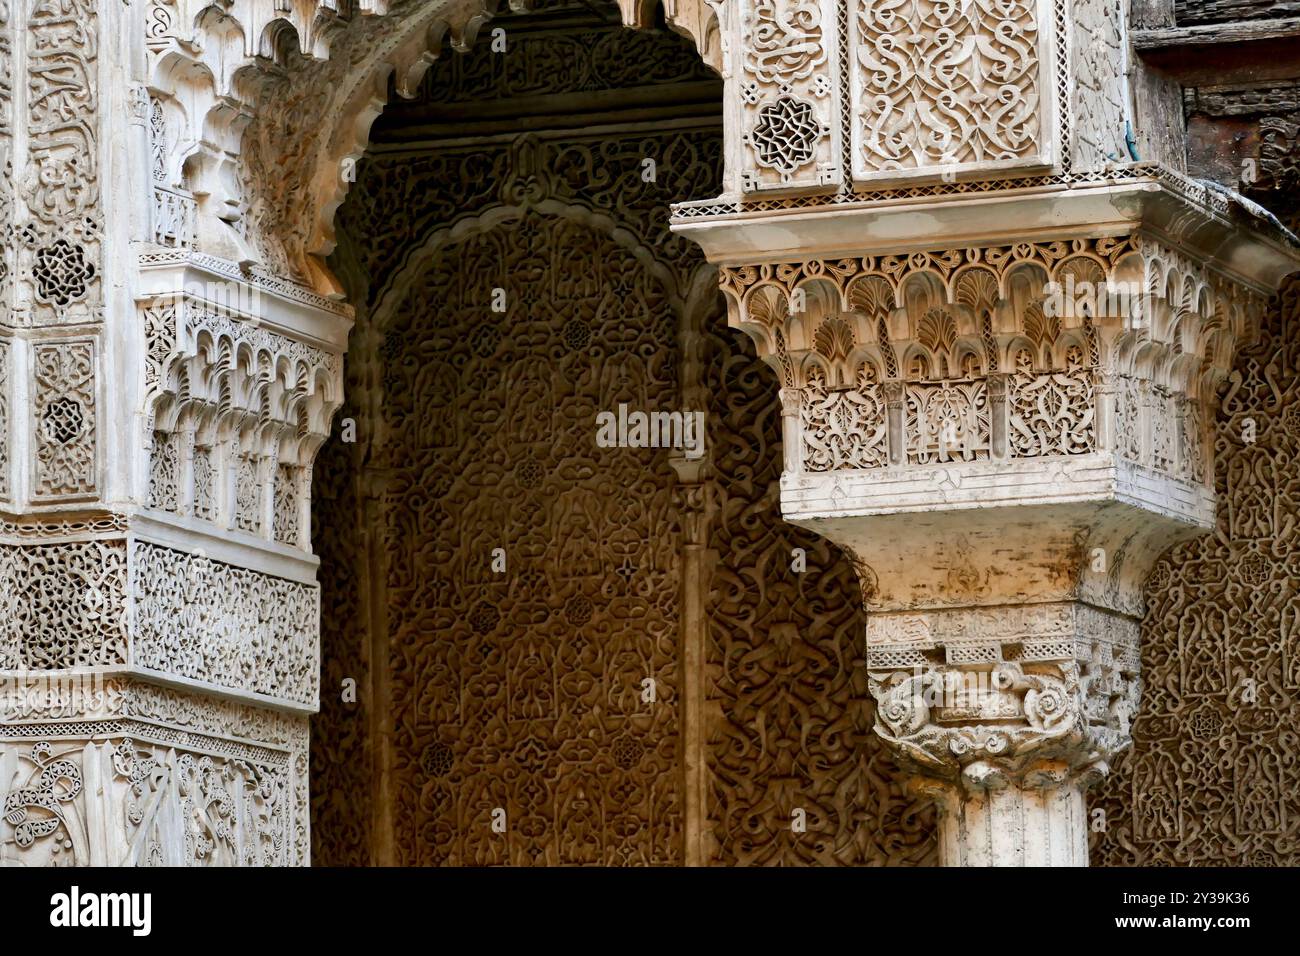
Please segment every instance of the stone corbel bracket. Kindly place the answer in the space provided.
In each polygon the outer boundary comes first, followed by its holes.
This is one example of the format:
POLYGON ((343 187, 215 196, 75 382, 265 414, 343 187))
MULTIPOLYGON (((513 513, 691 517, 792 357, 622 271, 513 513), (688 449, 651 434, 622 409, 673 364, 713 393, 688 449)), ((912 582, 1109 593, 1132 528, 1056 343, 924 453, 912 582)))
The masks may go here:
POLYGON ((1155 559, 1170 545, 1214 526, 1213 436, 1218 389, 1239 347, 1253 338, 1268 296, 1299 263, 1296 238, 1231 194, 1192 183, 1157 167, 1135 167, 1083 187, 1002 188, 994 181, 960 195, 905 196, 733 209, 674 222, 718 263, 731 325, 746 331, 779 379, 785 448, 781 498, 785 520, 818 532, 845 549, 857 567, 867 613, 866 661, 879 733, 920 788, 940 803, 941 854, 947 863, 1086 863, 1082 792, 1127 745, 1139 695, 1138 644, 1143 582, 1155 559))

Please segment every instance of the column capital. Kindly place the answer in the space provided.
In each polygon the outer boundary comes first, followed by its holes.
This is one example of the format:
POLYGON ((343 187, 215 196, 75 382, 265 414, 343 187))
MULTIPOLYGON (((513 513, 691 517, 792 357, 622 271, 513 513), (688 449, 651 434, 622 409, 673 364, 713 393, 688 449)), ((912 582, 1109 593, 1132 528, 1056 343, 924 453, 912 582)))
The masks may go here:
POLYGON ((885 643, 869 632, 866 663, 876 708, 876 733, 895 750, 905 770, 920 777, 981 789, 1005 786, 1058 786, 1068 781, 1084 787, 1103 777, 1115 755, 1127 747, 1139 696, 1137 621, 1077 603, 1060 603, 908 615, 907 623, 934 628, 909 640, 885 643))

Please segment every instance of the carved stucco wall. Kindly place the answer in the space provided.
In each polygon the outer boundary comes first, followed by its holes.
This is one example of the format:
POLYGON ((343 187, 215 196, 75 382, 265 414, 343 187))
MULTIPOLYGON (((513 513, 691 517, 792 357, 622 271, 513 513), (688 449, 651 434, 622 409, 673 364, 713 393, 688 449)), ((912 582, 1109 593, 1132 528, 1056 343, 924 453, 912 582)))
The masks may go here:
POLYGON ((1092 860, 1097 865, 1296 865, 1300 858, 1300 642, 1300 564, 1297 560, 1296 488, 1300 486, 1300 281, 1291 279, 1270 309, 1259 342, 1239 356, 1223 395, 1216 433, 1218 521, 1215 533, 1171 550, 1154 569, 1147 586, 1148 613, 1142 628, 1142 704, 1133 728, 1134 746, 1089 806, 1105 810, 1106 831, 1093 837, 1092 860))
POLYGON ((718 510, 710 545, 718 554, 708 588, 708 803, 709 861, 729 865, 897 865, 934 864, 933 813, 903 796, 892 760, 873 733, 874 715, 863 659, 864 618, 854 569, 839 551, 818 536, 782 522, 778 503, 782 456, 779 402, 772 371, 755 356, 752 344, 724 327, 721 314, 709 320, 707 387, 714 400, 709 412, 717 475, 711 485, 718 510), (808 832, 796 837, 790 827, 792 807, 806 810, 808 832), (808 570, 794 573, 795 548, 804 550, 808 570))
MULTIPOLYGON (((851 567, 827 543, 780 521, 777 488, 781 460, 778 390, 747 340, 726 329, 719 304, 688 295, 701 263, 693 246, 665 231, 668 201, 714 192, 720 142, 716 125, 639 121, 597 136, 570 128, 457 143, 419 111, 434 103, 445 117, 518 97, 655 85, 664 103, 703 80, 689 50, 664 37, 623 47, 617 30, 594 26, 586 42, 560 47, 554 34, 516 38, 510 69, 496 69, 487 49, 438 63, 414 104, 391 111, 340 219, 344 246, 333 262, 361 308, 348 362, 349 402, 341 414, 358 422, 358 443, 329 442, 317 465, 313 500, 323 580, 323 708, 312 743, 315 862, 678 862, 691 857, 716 864, 932 864, 934 814, 901 794, 890 759, 871 734, 872 710, 861 664, 863 620, 851 567), (633 366, 653 369, 647 403, 707 399, 712 472, 693 500, 676 487, 662 452, 595 449, 582 419, 619 401, 620 348, 643 349, 633 366), (683 581, 681 569, 700 499, 709 502, 707 578, 683 581), (684 656, 692 639, 702 651, 703 707, 696 727, 683 727, 684 656), (661 702, 645 713, 625 696, 648 669, 660 680, 661 702), (483 303, 498 284, 527 310, 495 317, 483 303), (498 583, 483 571, 498 542, 515 565, 498 583), (492 837, 486 814, 500 804, 510 811, 511 838, 492 837), (618 547, 560 553, 583 542, 582 526, 602 542, 617 528, 618 547), (693 634, 681 625, 692 585, 705 613, 693 634), (702 762, 703 807, 692 816, 684 796, 702 762), (790 832, 791 808, 807 811, 808 833, 790 832), (534 440, 527 416, 546 416, 547 438, 534 440), (644 157, 657 158, 657 182, 640 181, 644 157), (339 699, 344 678, 359 682, 356 704, 339 699), (807 572, 791 571, 793 548, 806 549, 807 572), (565 575, 574 556, 590 573, 565 575)), ((1144 700, 1133 747, 1089 807, 1105 809, 1106 832, 1093 834, 1093 864, 1295 862, 1295 692, 1292 518, 1294 386, 1300 287, 1292 285, 1226 391, 1218 436, 1220 531, 1163 559, 1152 579, 1143 642, 1144 700), (1242 418, 1257 419, 1257 443, 1242 444, 1242 418)))
MULTIPOLYGON (((314 755, 317 863, 361 863, 376 858, 371 843, 387 843, 397 863, 683 862, 690 841, 707 861, 726 863, 908 863, 932 859, 931 819, 901 796, 883 750, 874 739, 859 645, 863 628, 854 571, 828 544, 778 519, 779 409, 771 376, 746 339, 727 328, 714 281, 694 246, 666 232, 668 201, 716 192, 721 142, 716 121, 658 121, 643 111, 628 127, 599 137, 575 131, 503 137, 487 145, 379 151, 363 165, 355 192, 342 212, 345 251, 334 262, 365 304, 348 358, 349 402, 341 414, 359 421, 359 443, 329 442, 317 464, 314 496, 322 560, 325 690, 314 755), (599 409, 693 407, 705 395, 715 475, 693 493, 675 484, 664 450, 596 449, 593 421, 599 409), (681 662, 690 643, 703 650, 702 705, 688 739, 682 737, 681 662), (708 576, 681 582, 682 556, 704 499, 713 509, 708 576), (686 747, 703 767, 703 807, 686 820, 686 747), (490 833, 488 813, 507 807, 510 838, 490 833), (344 704, 336 690, 349 675, 362 685, 357 705, 344 704), (643 675, 656 677, 658 702, 648 707, 637 695, 643 675), (682 624, 690 590, 705 612, 692 629, 682 624), (490 548, 505 546, 510 571, 490 574, 490 548), (390 720, 393 744, 386 754, 369 729, 390 720), (486 306, 495 287, 506 288, 507 312, 496 316, 486 306), (376 715, 371 692, 388 690, 391 714, 376 715), (808 833, 790 832, 794 808, 807 811, 808 833), (791 571, 794 548, 806 549, 807 572, 791 571), (656 181, 641 177, 645 157, 657 160, 656 181)), ((431 100, 446 110, 468 100, 661 84, 666 112, 707 79, 683 42, 593 27, 582 45, 514 37, 509 70, 496 70, 487 51, 436 65, 410 114, 431 100)))

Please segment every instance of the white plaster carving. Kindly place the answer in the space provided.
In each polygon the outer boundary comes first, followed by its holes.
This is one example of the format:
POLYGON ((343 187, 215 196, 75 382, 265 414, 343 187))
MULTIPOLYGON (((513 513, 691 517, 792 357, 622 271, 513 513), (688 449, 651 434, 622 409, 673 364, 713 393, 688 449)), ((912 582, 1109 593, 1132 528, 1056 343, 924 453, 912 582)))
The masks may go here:
POLYGON ((319 590, 315 587, 138 541, 131 550, 131 583, 134 605, 132 662, 138 666, 198 682, 313 708, 317 700, 319 675, 319 590))
POLYGON ((742 191, 756 193, 796 188, 822 190, 838 186, 843 179, 838 116, 841 105, 836 8, 833 0, 740 0, 738 17, 740 32, 736 42, 741 54, 737 80, 744 142, 749 147, 741 174, 742 191))
POLYGON ((1050 25, 1052 4, 1035 0, 989 3, 979 0, 963 4, 917 0, 886 3, 852 2, 848 42, 854 53, 852 72, 853 176, 856 182, 899 179, 901 174, 953 174, 974 169, 983 172, 1006 168, 1051 166, 1054 153, 1050 130, 1056 103, 1049 64, 1054 54, 1050 25))
MULTIPOLYGON (((1234 350, 1257 328, 1265 288, 1235 269, 1216 240, 1192 254, 1158 239, 1137 220, 1129 233, 1106 238, 962 245, 949 241, 929 247, 840 254, 857 217, 848 207, 837 215, 768 224, 755 212, 747 240, 727 218, 688 229, 712 253, 732 258, 768 234, 824 251, 822 256, 782 259, 775 243, 751 265, 724 264, 719 273, 732 324, 746 331, 780 379, 787 455, 781 501, 785 519, 825 535, 853 556, 867 612, 867 667, 877 707, 877 729, 919 791, 940 805, 940 858, 949 865, 1084 864, 1088 855, 1082 791, 1105 776, 1111 758, 1128 746, 1139 693, 1137 640, 1144 577, 1164 548, 1214 524, 1209 432, 1218 384, 1228 375, 1234 350), (995 816, 1017 813, 1016 826, 987 828, 995 816)), ((1179 228, 1194 237, 1215 212, 1201 205, 1186 208, 1179 228)), ((898 211, 907 229, 939 231, 951 223, 898 211)), ((872 213, 871 234, 889 233, 889 208, 872 213)), ((983 229, 1014 235, 1019 221, 1010 215, 983 229)))
POLYGON ((57 543, 2 543, 0 552, 0 670, 29 669, 57 669, 126 663, 129 652, 126 618, 127 566, 125 547, 114 541, 66 541, 57 543))
POLYGON ((341 398, 341 356, 252 321, 257 318, 186 295, 145 299, 140 306, 149 349, 144 384, 151 412, 149 451, 150 507, 179 515, 192 516, 252 535, 308 549, 306 497, 292 478, 310 465, 341 398))
POLYGON ((110 676, 80 672, 58 678, 6 677, 0 680, 0 704, 5 722, 0 729, 0 794, 4 807, 0 828, 0 865, 300 865, 308 861, 306 806, 306 719, 110 676))
POLYGON ((34 493, 39 498, 78 498, 93 493, 97 487, 97 429, 96 362, 95 347, 93 341, 62 341, 34 346, 33 391, 35 398, 34 421, 35 436, 34 493))
MULTIPOLYGON (((786 514, 854 552, 869 615, 866 652, 881 734, 945 807, 948 862, 1081 862, 1081 790, 1125 744, 1135 703, 1141 579, 1162 547, 1212 520, 1214 390, 1294 252, 1275 227, 1247 222, 1235 199, 1152 164, 1132 164, 1122 8, 1089 0, 835 2, 831 0, 671 0, 664 12, 726 82, 725 196, 678 207, 678 227, 721 263, 732 315, 781 378, 788 461, 781 491, 786 514), (1144 308, 1045 309, 1050 283, 1139 286, 1144 308), (1031 821, 1003 847, 972 838, 981 821, 1013 811, 1031 821), (958 704, 916 702, 935 682, 978 689, 958 704)), ((0 739, 3 862, 306 863, 306 723, 319 695, 318 596, 310 560, 311 464, 339 402, 350 315, 321 259, 332 247, 332 218, 389 88, 409 94, 447 38, 464 49, 492 14, 479 0, 361 4, 161 0, 118 8, 90 0, 29 0, 0 7, 0 495, 17 513, 0 516, 0 669, 84 676, 89 668, 114 670, 110 690, 35 706, 6 700, 0 739), (233 306, 190 291, 176 276, 226 284, 247 300, 233 306), (109 42, 125 24, 148 62, 120 61, 133 42, 109 42)), ((645 26, 650 7, 626 0, 623 20, 645 26)))

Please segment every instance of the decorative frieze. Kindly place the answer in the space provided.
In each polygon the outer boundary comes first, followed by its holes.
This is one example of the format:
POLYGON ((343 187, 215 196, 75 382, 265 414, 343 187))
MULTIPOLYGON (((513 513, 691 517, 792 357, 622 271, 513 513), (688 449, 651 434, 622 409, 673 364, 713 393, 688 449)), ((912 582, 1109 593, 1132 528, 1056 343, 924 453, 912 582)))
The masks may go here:
POLYGON ((1235 289, 1229 281, 1148 238, 1137 236, 953 250, 723 269, 720 280, 733 305, 733 319, 759 343, 760 351, 781 377, 785 398, 799 407, 785 438, 801 451, 800 471, 809 472, 1075 456, 1107 452, 1179 481, 1202 482, 1206 471, 1204 433, 1215 382, 1226 372, 1221 355, 1225 337, 1243 334, 1263 304, 1262 296, 1235 289))
POLYGON ((26 865, 302 865, 308 858, 306 719, 116 677, 82 672, 49 679, 7 678, 0 683, 0 796, 5 810, 0 823, 0 863, 26 865))
POLYGON ((138 541, 131 548, 131 585, 134 602, 132 662, 139 667, 312 710, 317 704, 319 674, 319 588, 213 560, 201 554, 183 552, 138 541))
POLYGON ((172 677, 219 686, 231 692, 282 702, 298 710, 314 708, 317 696, 318 664, 316 639, 319 600, 317 587, 209 559, 203 553, 178 551, 138 540, 129 549, 120 538, 88 541, 33 541, 0 545, 0 670, 53 671, 95 666, 142 668, 172 677))

